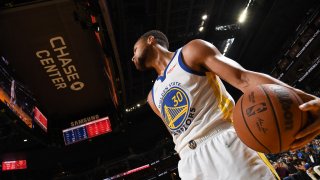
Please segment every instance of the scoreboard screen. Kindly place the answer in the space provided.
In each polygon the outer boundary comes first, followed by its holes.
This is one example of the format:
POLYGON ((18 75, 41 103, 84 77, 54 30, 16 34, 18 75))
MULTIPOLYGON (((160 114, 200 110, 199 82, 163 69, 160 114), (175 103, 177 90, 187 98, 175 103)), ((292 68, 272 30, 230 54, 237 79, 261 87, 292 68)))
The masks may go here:
POLYGON ((34 118, 36 123, 46 132, 47 132, 47 119, 40 111, 37 107, 34 107, 34 111, 33 109, 34 114, 34 118))
POLYGON ((2 171, 7 171, 21 169, 26 169, 27 167, 27 165, 26 160, 17 160, 13 161, 3 161, 2 164, 2 171))
POLYGON ((63 130, 63 133, 65 145, 73 144, 73 143, 84 140, 89 139, 93 137, 105 134, 112 131, 110 121, 108 117, 105 117, 100 119, 77 126, 63 130))

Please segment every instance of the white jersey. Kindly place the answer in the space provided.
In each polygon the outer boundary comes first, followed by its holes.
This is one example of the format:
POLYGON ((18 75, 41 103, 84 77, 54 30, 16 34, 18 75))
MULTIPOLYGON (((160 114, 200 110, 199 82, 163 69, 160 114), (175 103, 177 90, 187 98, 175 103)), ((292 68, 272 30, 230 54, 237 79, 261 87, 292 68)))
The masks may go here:
POLYGON ((175 52, 175 53, 173 58, 167 66, 164 72, 163 76, 159 76, 155 82, 152 91, 153 100, 156 106, 161 113, 164 120, 164 122, 171 133, 175 144, 175 150, 179 153, 181 149, 185 147, 190 140, 200 138, 210 132, 210 129, 226 121, 231 121, 231 114, 234 104, 234 100, 226 90, 218 76, 210 72, 203 73, 192 70, 185 65, 182 54, 182 47, 175 52))

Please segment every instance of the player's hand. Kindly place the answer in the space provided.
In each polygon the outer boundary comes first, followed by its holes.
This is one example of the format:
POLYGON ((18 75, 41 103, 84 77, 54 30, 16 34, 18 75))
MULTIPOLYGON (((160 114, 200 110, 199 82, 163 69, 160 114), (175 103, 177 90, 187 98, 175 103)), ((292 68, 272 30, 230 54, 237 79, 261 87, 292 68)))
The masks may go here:
POLYGON ((298 107, 303 111, 309 112, 309 115, 312 123, 309 124, 302 130, 296 135, 296 139, 291 145, 291 150, 295 150, 300 149, 306 145, 308 143, 313 140, 316 136, 320 134, 320 98, 316 97, 311 100, 306 102, 298 107))

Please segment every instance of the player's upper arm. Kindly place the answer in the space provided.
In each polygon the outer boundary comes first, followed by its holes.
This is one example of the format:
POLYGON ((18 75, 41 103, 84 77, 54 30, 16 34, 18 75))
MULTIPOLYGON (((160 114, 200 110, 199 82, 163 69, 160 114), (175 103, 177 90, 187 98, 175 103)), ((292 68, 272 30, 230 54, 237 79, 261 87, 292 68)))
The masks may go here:
POLYGON ((236 62, 222 55, 217 48, 210 43, 202 40, 197 39, 190 42, 183 47, 182 52, 184 60, 187 66, 197 71, 210 71, 214 73, 230 84, 242 91, 246 88, 246 80, 244 75, 247 71, 236 62))
POLYGON ((162 119, 161 113, 159 111, 155 105, 154 100, 153 102, 152 91, 150 91, 148 95, 147 100, 150 106, 155 113, 162 119))

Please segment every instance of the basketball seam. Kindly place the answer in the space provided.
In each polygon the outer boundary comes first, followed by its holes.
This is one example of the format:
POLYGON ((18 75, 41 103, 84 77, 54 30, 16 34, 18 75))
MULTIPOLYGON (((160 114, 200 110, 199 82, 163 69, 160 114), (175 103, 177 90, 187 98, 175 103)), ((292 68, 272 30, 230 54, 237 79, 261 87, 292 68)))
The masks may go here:
MULTIPOLYGON (((295 93, 291 92, 291 90, 288 92, 290 93, 295 97, 299 104, 300 102, 301 104, 304 103, 300 101, 302 101, 300 97, 297 97, 297 95, 295 93)), ((303 125, 303 121, 302 123, 303 117, 304 116, 302 111, 300 111, 300 116, 301 114, 300 118, 301 116, 300 127, 300 131, 303 127, 302 128, 303 125)))
POLYGON ((243 113, 243 107, 242 109, 243 100, 243 96, 241 99, 241 104, 240 104, 241 106, 241 110, 242 118, 247 128, 254 139, 262 146, 270 153, 272 152, 258 140, 252 132, 248 125, 246 121, 246 119, 243 113))
POLYGON ((271 106, 274 117, 274 119, 276 122, 278 134, 280 147, 280 151, 279 152, 283 151, 282 150, 282 143, 281 132, 280 132, 278 119, 275 113, 275 112, 272 101, 271 101, 269 96, 266 92, 263 86, 262 85, 258 86, 261 87, 262 90, 266 96, 271 106))

